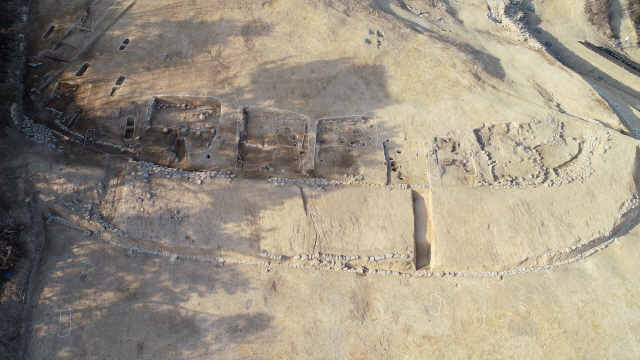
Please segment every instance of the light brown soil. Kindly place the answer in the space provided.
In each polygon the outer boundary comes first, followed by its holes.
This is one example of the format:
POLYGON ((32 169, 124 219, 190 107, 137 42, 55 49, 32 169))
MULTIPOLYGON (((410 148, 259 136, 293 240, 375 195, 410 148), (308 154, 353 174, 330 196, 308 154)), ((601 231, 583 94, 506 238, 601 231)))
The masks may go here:
MULTIPOLYGON (((599 11, 600 2, 421 1, 238 1, 102 1, 89 3, 33 0, 24 29, 24 51, 32 65, 22 72, 26 89, 20 115, 2 123, 2 220, 10 216, 25 225, 21 237, 28 254, 2 294, 3 346, 13 358, 36 359, 330 358, 379 359, 412 358, 639 358, 638 256, 640 87, 635 76, 581 45, 578 40, 611 48, 611 36, 627 37, 632 28, 626 6, 616 1, 599 11), (612 24, 601 20, 611 11, 612 24)), ((622 51, 635 62, 639 60, 634 38, 622 51)))

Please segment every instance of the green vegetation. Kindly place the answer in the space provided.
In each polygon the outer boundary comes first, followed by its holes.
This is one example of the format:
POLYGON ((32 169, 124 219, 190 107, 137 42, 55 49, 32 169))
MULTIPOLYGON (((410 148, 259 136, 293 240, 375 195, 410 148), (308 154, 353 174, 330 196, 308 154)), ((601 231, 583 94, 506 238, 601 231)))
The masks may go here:
POLYGON ((0 87, 0 103, 18 103, 18 95, 19 91, 18 87, 14 84, 10 84, 0 87))
POLYGON ((636 26, 640 25, 640 0, 630 0, 628 4, 629 12, 630 17, 636 26))

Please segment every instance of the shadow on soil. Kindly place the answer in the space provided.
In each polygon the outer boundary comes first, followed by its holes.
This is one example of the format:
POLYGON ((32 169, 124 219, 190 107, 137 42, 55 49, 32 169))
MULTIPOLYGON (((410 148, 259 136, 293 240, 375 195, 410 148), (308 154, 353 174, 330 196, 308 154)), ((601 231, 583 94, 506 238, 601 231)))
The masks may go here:
POLYGON ((246 342, 270 329, 273 318, 255 309, 244 309, 243 295, 254 290, 248 278, 231 267, 215 270, 213 264, 183 261, 171 265, 168 258, 137 253, 133 256, 96 238, 83 239, 82 232, 57 224, 46 227, 46 244, 43 250, 46 255, 37 271, 36 282, 31 287, 34 323, 28 330, 27 347, 30 351, 25 358, 36 358, 33 343, 46 346, 45 354, 61 359, 91 358, 101 354, 109 354, 113 358, 139 359, 158 354, 185 359, 196 359, 213 355, 215 344, 210 341, 212 336, 226 343, 246 342), (216 316, 216 309, 223 305, 237 307, 238 316, 216 316), (71 326, 66 311, 64 306, 71 306, 71 326), (86 263, 93 264, 90 272, 82 271, 86 263), (211 302, 211 295, 226 300, 211 302), (121 344, 116 348, 110 348, 114 344, 121 344))
MULTIPOLYGON (((637 99, 640 99, 640 92, 636 91, 610 76, 592 63, 584 59, 569 49, 557 38, 543 28, 539 27, 542 23, 542 19, 535 13, 526 10, 526 16, 527 22, 532 29, 538 29, 536 36, 540 42, 545 46, 545 51, 554 59, 549 59, 549 62, 557 61, 559 66, 563 66, 578 74, 588 83, 592 86, 599 82, 623 92, 637 99)), ((621 123, 629 130, 626 121, 621 113, 629 114, 636 123, 640 123, 640 119, 635 116, 633 111, 629 105, 625 103, 614 105, 607 97, 600 95, 614 113, 618 116, 621 123)), ((523 2, 523 6, 531 6, 531 0, 523 2)), ((621 132, 629 136, 633 136, 630 132, 621 132)), ((612 67, 618 65, 611 63, 612 67)), ((605 62, 609 60, 602 58, 605 62)), ((594 56, 601 56, 595 53, 594 56)))
POLYGON ((297 65, 288 65, 285 59, 264 63, 250 73, 251 80, 249 85, 235 89, 230 95, 240 100, 244 106, 260 103, 273 103, 309 116, 314 120, 324 115, 328 108, 333 115, 344 116, 355 114, 371 115, 373 111, 389 106, 394 102, 387 90, 387 69, 381 65, 361 65, 351 58, 342 58, 333 60, 319 60, 297 65))

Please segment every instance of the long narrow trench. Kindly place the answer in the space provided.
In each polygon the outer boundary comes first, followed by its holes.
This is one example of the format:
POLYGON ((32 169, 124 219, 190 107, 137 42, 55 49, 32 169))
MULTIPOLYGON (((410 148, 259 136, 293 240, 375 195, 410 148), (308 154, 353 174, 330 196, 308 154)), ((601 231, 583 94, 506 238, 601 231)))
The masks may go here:
POLYGON ((415 259, 416 269, 424 269, 430 267, 431 251, 431 243, 432 239, 430 225, 429 227, 430 222, 428 209, 429 197, 430 196, 429 191, 412 191, 414 222, 415 259))
POLYGON ((42 39, 46 40, 47 39, 48 39, 56 28, 56 26, 55 25, 51 25, 45 33, 44 35, 43 33, 42 39))
POLYGON ((175 146, 175 153, 178 160, 178 163, 183 163, 187 161, 188 157, 188 153, 185 139, 182 137, 177 139, 175 146))

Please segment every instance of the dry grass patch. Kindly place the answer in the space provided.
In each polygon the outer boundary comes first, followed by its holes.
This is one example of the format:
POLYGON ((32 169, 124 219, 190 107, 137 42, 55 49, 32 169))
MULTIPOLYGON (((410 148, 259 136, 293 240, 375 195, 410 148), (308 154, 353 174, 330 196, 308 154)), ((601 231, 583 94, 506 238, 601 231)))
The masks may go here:
POLYGON ((637 34, 640 29, 640 0, 629 0, 628 7, 629 11, 629 15, 633 23, 637 34))
POLYGON ((587 0, 585 4, 585 13, 588 21, 592 25, 599 31, 604 35, 609 38, 613 39, 614 37, 610 24, 611 16, 610 4, 610 0, 587 0))

